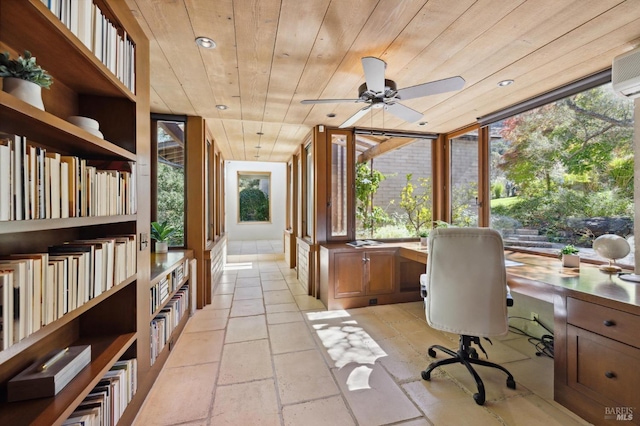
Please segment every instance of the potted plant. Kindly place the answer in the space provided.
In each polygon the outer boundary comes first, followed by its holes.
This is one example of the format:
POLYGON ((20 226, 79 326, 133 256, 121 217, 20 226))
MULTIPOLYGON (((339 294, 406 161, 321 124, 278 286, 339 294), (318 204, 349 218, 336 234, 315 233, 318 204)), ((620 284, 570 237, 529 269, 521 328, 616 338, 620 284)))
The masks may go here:
POLYGON ((53 82, 52 78, 46 71, 36 64, 36 58, 32 56, 28 50, 24 50, 24 56, 20 56, 16 59, 10 59, 9 52, 0 53, 0 77, 3 77, 3 91, 4 91, 44 111, 44 106, 41 95, 41 88, 49 88, 53 82))
POLYGON ((559 251, 559 256, 562 260, 562 267, 580 267, 580 258, 578 249, 572 245, 566 245, 559 251))
POLYGON ((177 231, 176 229, 165 221, 161 223, 157 222, 151 222, 151 237, 156 241, 155 248, 155 253, 168 253, 168 238, 177 231))
POLYGON ((429 230, 422 230, 419 232, 420 242, 420 246, 423 247, 427 247, 428 245, 429 230))

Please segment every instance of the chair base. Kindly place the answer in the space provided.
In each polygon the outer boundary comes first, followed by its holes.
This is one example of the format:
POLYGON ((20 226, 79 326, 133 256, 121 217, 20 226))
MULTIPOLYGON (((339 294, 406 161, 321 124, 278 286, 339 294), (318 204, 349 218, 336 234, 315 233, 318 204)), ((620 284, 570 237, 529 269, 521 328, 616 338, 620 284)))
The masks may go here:
POLYGON ((475 402, 479 405, 483 405, 486 397, 484 385, 482 380, 473 367, 472 364, 496 368, 507 374, 506 384, 509 389, 516 389, 516 384, 514 378, 508 370, 500 365, 487 361, 479 359, 476 349, 471 346, 472 343, 479 344, 479 338, 474 336, 460 335, 459 346, 457 353, 440 345, 434 345, 428 348, 428 355, 435 358, 436 355, 435 348, 451 356, 451 358, 444 359, 433 362, 420 374, 424 380, 430 380, 431 372, 436 368, 445 365, 457 363, 462 363, 474 378, 476 382, 478 392, 473 395, 475 402))

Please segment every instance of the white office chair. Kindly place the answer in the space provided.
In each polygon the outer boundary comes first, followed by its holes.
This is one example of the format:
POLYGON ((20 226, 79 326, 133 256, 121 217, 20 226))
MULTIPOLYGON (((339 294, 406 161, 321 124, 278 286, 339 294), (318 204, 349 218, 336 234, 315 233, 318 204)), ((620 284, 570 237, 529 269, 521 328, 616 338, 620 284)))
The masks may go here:
POLYGON ((431 357, 436 358, 435 348, 453 357, 432 362, 422 374, 423 380, 430 380, 431 371, 440 366, 455 363, 462 363, 474 377, 479 392, 472 396, 478 405, 483 405, 485 401, 485 391, 483 382, 471 364, 498 368, 508 375, 506 383, 509 388, 515 389, 516 385, 512 375, 503 367, 497 364, 479 359, 476 349, 471 346, 473 342, 484 351, 480 343, 480 337, 503 336, 508 333, 507 300, 507 290, 503 243, 500 234, 494 230, 486 228, 437 228, 432 231, 430 235, 426 277, 422 277, 421 281, 426 281, 425 309, 427 322, 432 328, 460 335, 458 352, 437 345, 431 346, 428 351, 431 357))

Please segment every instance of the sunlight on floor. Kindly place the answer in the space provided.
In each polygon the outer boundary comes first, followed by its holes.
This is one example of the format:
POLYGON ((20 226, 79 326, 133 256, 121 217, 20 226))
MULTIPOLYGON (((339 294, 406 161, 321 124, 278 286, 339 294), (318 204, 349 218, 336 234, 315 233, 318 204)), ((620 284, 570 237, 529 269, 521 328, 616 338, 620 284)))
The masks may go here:
POLYGON ((229 263, 225 264, 224 269, 226 271, 242 270, 249 269, 253 269, 253 263, 251 262, 246 262, 242 263, 229 263))

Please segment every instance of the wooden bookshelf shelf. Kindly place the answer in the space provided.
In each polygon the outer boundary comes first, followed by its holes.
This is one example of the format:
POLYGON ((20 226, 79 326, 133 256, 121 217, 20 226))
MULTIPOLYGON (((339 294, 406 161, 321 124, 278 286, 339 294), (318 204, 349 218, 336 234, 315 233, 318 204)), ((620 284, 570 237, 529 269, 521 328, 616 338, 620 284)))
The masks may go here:
POLYGON ((5 234, 9 234, 29 232, 34 232, 59 229, 81 227, 109 224, 115 224, 135 221, 138 215, 113 215, 111 216, 100 216, 51 219, 43 219, 12 221, 4 221, 0 222, 0 235, 5 234))
POLYGON ((42 425, 58 425, 63 423, 73 411, 75 406, 82 401, 114 363, 128 350, 135 341, 135 333, 127 333, 118 335, 97 336, 81 337, 70 345, 91 345, 91 363, 86 367, 59 393, 54 397, 0 404, 0 424, 13 425, 27 424, 42 425))
POLYGON ((4 121, 3 128, 5 132, 19 134, 38 144, 49 148, 54 152, 60 152, 64 148, 63 154, 70 153, 89 159, 93 158, 135 161, 136 155, 116 145, 98 137, 50 113, 34 107, 7 93, 0 91, 0 121, 4 121))

